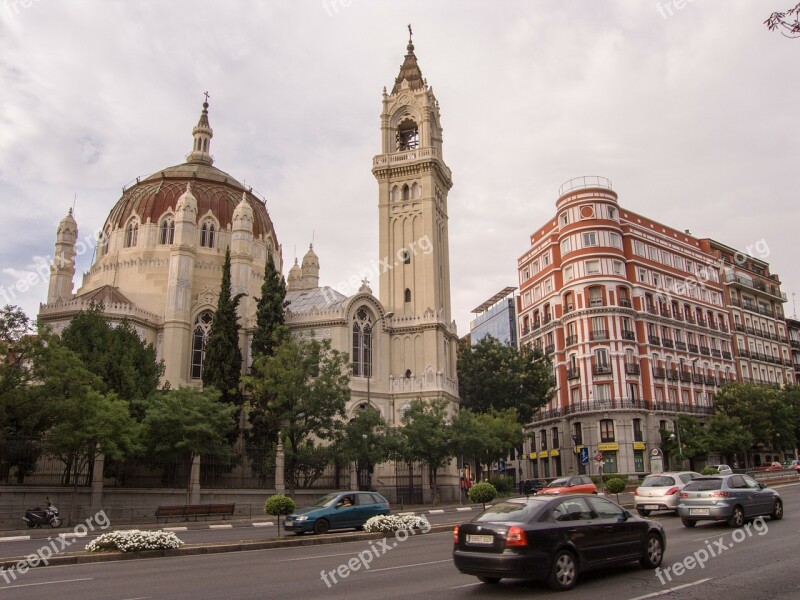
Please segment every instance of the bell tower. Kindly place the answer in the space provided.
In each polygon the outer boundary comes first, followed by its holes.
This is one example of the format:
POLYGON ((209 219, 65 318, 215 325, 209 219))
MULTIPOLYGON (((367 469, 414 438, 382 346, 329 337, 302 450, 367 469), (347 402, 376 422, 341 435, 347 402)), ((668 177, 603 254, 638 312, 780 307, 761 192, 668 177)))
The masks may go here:
POLYGON ((372 172, 379 185, 379 222, 380 300, 385 310, 395 313, 390 322, 392 334, 392 379, 412 379, 424 389, 430 388, 434 395, 446 395, 458 401, 455 364, 457 336, 451 314, 447 198, 452 184, 451 171, 444 162, 440 108, 432 88, 423 77, 415 54, 409 25, 409 39, 405 57, 390 93, 383 90, 381 120, 381 153, 374 157, 372 172))

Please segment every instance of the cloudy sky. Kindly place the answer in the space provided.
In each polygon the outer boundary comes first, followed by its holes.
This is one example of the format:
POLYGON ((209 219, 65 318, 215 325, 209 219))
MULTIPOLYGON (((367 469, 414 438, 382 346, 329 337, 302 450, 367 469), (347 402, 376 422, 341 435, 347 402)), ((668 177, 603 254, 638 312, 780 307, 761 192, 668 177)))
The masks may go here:
MULTIPOLYGON (((17 286, 53 253, 55 228, 77 196, 76 211, 81 239, 100 227, 126 183, 185 159, 205 90, 210 93, 214 164, 265 195, 283 249, 285 273, 313 238, 321 264, 321 283, 334 286, 369 269, 377 255, 377 185, 370 171, 372 156, 379 152, 381 89, 392 84, 403 58, 410 21, 421 69, 440 101, 444 135, 444 157, 453 172, 454 186, 449 195, 452 298, 460 335, 468 332, 471 309, 506 285, 517 283, 516 260, 529 246, 528 236, 554 214, 558 185, 575 176, 600 174, 611 179, 623 206, 673 226, 744 250, 765 240, 773 270, 781 276, 791 316, 793 292, 800 291, 800 261, 797 252, 800 78, 795 75, 800 43, 769 32, 762 23, 772 11, 787 9, 795 0, 594 1, 578 0, 472 1, 292 0, 261 2, 0 0, 0 286, 0 304, 15 303, 34 316, 47 293, 47 282, 17 286)), ((80 256, 75 288, 91 262, 91 251, 80 256)))

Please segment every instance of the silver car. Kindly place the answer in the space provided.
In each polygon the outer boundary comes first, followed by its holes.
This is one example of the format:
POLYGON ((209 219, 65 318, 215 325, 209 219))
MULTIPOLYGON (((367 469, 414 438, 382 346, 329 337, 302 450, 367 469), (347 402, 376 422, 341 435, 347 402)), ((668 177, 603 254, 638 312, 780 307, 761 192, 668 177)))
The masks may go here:
POLYGON ((640 516, 647 517, 651 511, 664 510, 677 511, 680 490, 695 478, 700 477, 700 473, 692 472, 666 472, 648 475, 634 492, 634 505, 640 516))
POLYGON ((740 527, 748 520, 760 516, 770 516, 774 521, 783 518, 783 503, 779 493, 747 475, 734 474, 730 475, 706 476, 697 478, 685 486, 680 495, 678 510, 683 526, 694 527, 699 520, 727 521, 731 527, 740 527))

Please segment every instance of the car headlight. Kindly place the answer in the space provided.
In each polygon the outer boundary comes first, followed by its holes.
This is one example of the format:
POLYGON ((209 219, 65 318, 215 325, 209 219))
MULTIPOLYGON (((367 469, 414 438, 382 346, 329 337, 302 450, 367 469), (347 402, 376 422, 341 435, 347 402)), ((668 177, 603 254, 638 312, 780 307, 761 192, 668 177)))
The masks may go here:
POLYGON ((295 521, 304 521, 308 520, 308 516, 302 515, 301 516, 297 516, 292 519, 295 521))

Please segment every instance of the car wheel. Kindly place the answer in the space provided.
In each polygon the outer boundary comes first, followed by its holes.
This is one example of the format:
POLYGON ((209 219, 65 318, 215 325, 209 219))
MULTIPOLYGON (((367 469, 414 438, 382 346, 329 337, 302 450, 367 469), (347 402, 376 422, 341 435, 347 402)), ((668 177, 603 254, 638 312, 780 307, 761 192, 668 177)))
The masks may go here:
POLYGON ((696 521, 682 518, 681 521, 684 527, 692 528, 696 526, 696 521))
POLYGON ((578 576, 578 568, 575 556, 569 550, 561 550, 556 554, 554 558, 550 575, 547 583, 550 588, 557 591, 565 591, 571 589, 576 584, 578 576))
POLYGON ((488 584, 496 584, 500 582, 501 578, 499 577, 488 577, 478 576, 478 579, 482 582, 488 584))
POLYGON ((644 568, 652 569, 656 568, 661 564, 663 557, 663 543, 660 537, 655 534, 650 534, 648 537, 645 553, 640 560, 640 565, 644 568))
POLYGON ((731 515, 728 521, 728 524, 730 527, 739 528, 743 526, 745 520, 744 513, 742 507, 737 505, 735 506, 731 515))
POLYGON ((58 528, 62 525, 62 521, 60 517, 53 517, 50 523, 50 526, 54 528, 58 528))
POLYGON ((783 508, 782 501, 776 498, 773 510, 770 516, 772 520, 781 520, 783 516, 783 508))
POLYGON ((329 522, 324 519, 318 519, 314 525, 313 530, 315 534, 326 534, 329 530, 329 522))
POLYGON ((637 511, 640 516, 645 517, 649 516, 649 515, 651 511, 646 509, 638 508, 637 507, 637 511))

